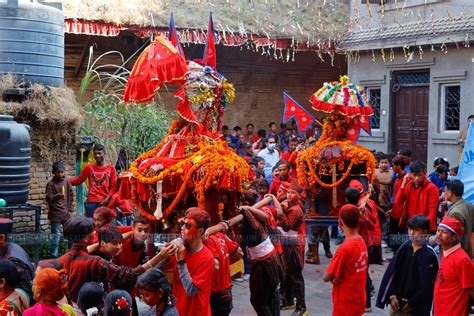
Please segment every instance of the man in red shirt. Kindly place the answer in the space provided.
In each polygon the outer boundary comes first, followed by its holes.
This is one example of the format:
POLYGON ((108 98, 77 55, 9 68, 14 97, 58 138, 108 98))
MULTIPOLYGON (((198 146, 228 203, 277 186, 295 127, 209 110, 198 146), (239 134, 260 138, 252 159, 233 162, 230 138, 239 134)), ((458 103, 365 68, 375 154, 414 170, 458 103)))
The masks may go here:
POLYGON ((296 150, 298 143, 298 142, 296 138, 291 138, 289 141, 288 146, 288 150, 284 151, 281 155, 281 159, 286 160, 284 161, 289 161, 290 159, 291 154, 296 150))
POLYGON ((303 224, 304 216, 302 208, 301 195, 304 190, 298 183, 291 183, 287 193, 287 199, 282 202, 283 213, 281 215, 279 221, 283 251, 283 256, 286 272, 284 284, 285 293, 285 297, 282 301, 281 309, 287 309, 296 308, 292 315, 307 315, 305 300, 305 282, 302 274, 304 262, 304 245, 300 241, 301 236, 299 234, 300 228, 303 224), (296 299, 296 307, 293 301, 296 299))
POLYGON ((111 197, 117 190, 117 175, 114 167, 110 165, 106 165, 104 161, 105 155, 105 146, 98 144, 93 147, 93 153, 95 161, 95 164, 89 164, 83 169, 78 177, 67 179, 74 186, 81 185, 84 181, 88 180, 89 190, 87 200, 85 204, 86 212, 86 217, 92 217, 95 209, 101 206, 107 206, 111 197))
POLYGON ((133 267, 143 263, 147 255, 155 255, 149 251, 148 254, 145 247, 145 243, 150 235, 151 229, 151 223, 148 219, 141 215, 135 217, 133 225, 132 235, 129 237, 123 240, 122 247, 122 251, 118 255, 114 257, 113 262, 118 265, 133 267))
POLYGON ((359 210, 357 206, 349 204, 345 204, 341 209, 339 215, 339 225, 342 229, 346 238, 342 244, 337 250, 326 271, 323 276, 324 281, 334 283, 332 295, 333 299, 333 316, 346 315, 360 315, 364 314, 365 308, 366 294, 365 290, 368 266, 368 255, 367 248, 364 241, 357 231, 359 222, 359 210))
POLYGON ((400 189, 395 197, 394 204, 404 205, 400 220, 399 228, 405 229, 407 220, 416 215, 423 215, 430 219, 430 232, 435 233, 437 224, 436 219, 439 202, 439 189, 426 178, 426 165, 420 161, 414 161, 410 166, 410 173, 404 177, 400 187, 400 189))
POLYGON ((214 256, 210 250, 203 245, 202 239, 204 234, 210 223, 210 215, 204 210, 196 207, 192 207, 187 210, 181 232, 183 242, 178 246, 178 250, 176 254, 176 259, 173 263, 174 267, 174 275, 173 294, 176 298, 176 307, 180 315, 196 315, 211 316, 210 298, 212 279, 211 277, 215 267, 214 256))
POLYGON ((218 270, 214 272, 212 280, 210 302, 212 315, 229 315, 233 307, 232 302, 232 287, 230 271, 230 264, 239 260, 243 257, 243 253, 237 242, 233 241, 226 235, 220 232, 208 236, 210 237, 204 241, 204 245, 211 250, 218 262, 218 270))
POLYGON ((250 142, 252 144, 258 141, 258 135, 254 133, 254 126, 252 123, 248 123, 246 127, 247 133, 243 136, 245 136, 245 140, 246 142, 250 142))
POLYGON ((437 231, 437 236, 439 243, 443 250, 443 254, 435 283, 434 294, 434 316, 446 316, 457 315, 461 316, 468 315, 469 311, 468 306, 468 298, 474 299, 474 264, 468 255, 461 247, 459 241, 462 237, 464 233, 462 223, 452 217, 446 216, 439 225, 437 231))
POLYGON ((291 166, 288 162, 284 161, 281 161, 278 166, 278 175, 274 176, 270 188, 270 194, 277 195, 277 192, 282 182, 286 182, 290 183, 297 182, 297 179, 291 176, 290 174, 290 170, 291 166))
MULTIPOLYGON (((392 248, 395 253, 403 242, 398 228, 401 215, 404 205, 403 203, 395 203, 395 200, 392 204, 392 209, 388 213, 390 217, 389 224, 389 228, 388 245, 392 248)), ((397 195, 399 191, 404 178, 406 174, 406 158, 400 155, 396 155, 392 160, 392 168, 393 172, 396 176, 393 187, 393 198, 397 195)))

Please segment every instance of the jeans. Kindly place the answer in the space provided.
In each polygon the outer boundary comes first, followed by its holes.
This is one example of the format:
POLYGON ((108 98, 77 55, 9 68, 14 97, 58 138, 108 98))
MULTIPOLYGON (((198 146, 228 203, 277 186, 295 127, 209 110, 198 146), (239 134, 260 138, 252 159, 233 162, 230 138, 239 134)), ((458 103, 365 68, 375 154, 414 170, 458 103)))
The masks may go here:
POLYGON ((85 202, 86 217, 91 218, 92 218, 95 210, 99 207, 100 203, 98 202, 85 202))
POLYGON ((52 233, 51 240, 51 248, 50 252, 51 258, 55 259, 59 257, 59 243, 62 233, 62 229, 63 223, 57 222, 52 222, 51 225, 51 235, 52 233))

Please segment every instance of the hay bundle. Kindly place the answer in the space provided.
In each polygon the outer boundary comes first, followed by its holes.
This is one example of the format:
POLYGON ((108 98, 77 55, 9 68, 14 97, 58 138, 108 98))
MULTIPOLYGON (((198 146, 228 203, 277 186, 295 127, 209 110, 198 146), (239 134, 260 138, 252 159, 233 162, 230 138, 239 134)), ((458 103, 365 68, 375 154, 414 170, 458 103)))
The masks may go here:
POLYGON ((0 94, 3 98, 0 98, 0 114, 12 115, 16 117, 21 116, 25 121, 51 125, 67 127, 68 130, 78 131, 82 122, 81 109, 80 105, 77 103, 76 98, 72 89, 65 87, 61 88, 53 87, 47 87, 37 84, 32 85, 28 88, 29 92, 27 98, 21 102, 5 101, 3 97, 5 93, 8 89, 19 88, 23 88, 24 85, 15 80, 14 76, 10 74, 0 75, 0 94))

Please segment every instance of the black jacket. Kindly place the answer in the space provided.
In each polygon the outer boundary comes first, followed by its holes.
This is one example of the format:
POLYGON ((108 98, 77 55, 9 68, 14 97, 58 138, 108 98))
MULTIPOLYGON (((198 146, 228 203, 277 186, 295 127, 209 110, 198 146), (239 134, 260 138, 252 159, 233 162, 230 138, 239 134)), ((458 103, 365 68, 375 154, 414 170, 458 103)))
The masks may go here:
POLYGON ((395 295, 399 298, 404 298, 409 299, 407 303, 413 310, 410 314, 419 316, 430 315, 433 299, 434 285, 439 267, 437 256, 433 249, 426 245, 413 254, 412 241, 406 241, 398 250, 391 261, 383 277, 376 302, 376 306, 381 309, 390 304, 390 296, 395 295))

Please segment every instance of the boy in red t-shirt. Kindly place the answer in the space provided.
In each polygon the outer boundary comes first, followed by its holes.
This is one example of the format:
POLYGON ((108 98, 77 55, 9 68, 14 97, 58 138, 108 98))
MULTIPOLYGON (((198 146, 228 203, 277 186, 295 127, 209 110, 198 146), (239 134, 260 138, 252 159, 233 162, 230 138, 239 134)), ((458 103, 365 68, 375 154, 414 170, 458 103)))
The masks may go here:
POLYGON ((173 263, 174 269, 174 275, 173 294, 176 298, 176 308, 180 315, 194 315, 197 313, 203 316, 211 316, 210 297, 212 278, 210 277, 213 273, 215 267, 214 256, 210 250, 203 245, 202 239, 204 234, 210 223, 210 216, 205 210, 195 207, 191 207, 186 213, 181 232, 183 243, 178 246, 178 250, 176 254, 176 259, 173 263))
POLYGON ((302 195, 304 190, 298 183, 291 183, 287 193, 287 199, 282 202, 283 211, 279 219, 279 223, 283 250, 283 256, 286 272, 284 283, 285 296, 281 305, 281 309, 290 309, 296 307, 295 310, 291 315, 307 315, 305 300, 305 285, 304 278, 302 273, 304 264, 304 248, 305 244, 300 242, 301 236, 299 233, 301 226, 304 225, 304 216, 302 208, 302 195), (296 300, 296 306, 293 301, 296 300))
POLYGON ((88 180, 89 190, 87 200, 85 204, 86 212, 87 217, 91 218, 96 208, 100 206, 107 206, 111 197, 117 190, 117 177, 115 169, 113 166, 105 164, 104 159, 106 154, 104 145, 96 144, 93 149, 93 153, 96 163, 87 165, 81 172, 78 177, 67 179, 74 186, 81 185, 84 181, 88 180))
POLYGON ((210 237, 204 241, 204 245, 214 254, 214 258, 218 261, 218 270, 214 272, 212 281, 210 303, 212 315, 229 315, 233 307, 232 302, 232 287, 230 271, 230 264, 239 260, 243 257, 243 253, 237 242, 233 241, 226 235, 220 232, 208 236, 210 237))
POLYGON ((356 205, 346 204, 341 209, 339 215, 339 225, 342 229, 346 238, 342 244, 337 250, 326 271, 323 276, 324 282, 333 282, 333 289, 332 293, 333 301, 333 316, 344 315, 363 315, 365 310, 366 294, 365 289, 367 277, 368 261, 368 253, 366 245, 362 238, 358 233, 359 213, 359 209, 356 205))
POLYGON ((443 254, 435 283, 433 304, 434 316, 468 315, 469 311, 468 302, 469 297, 474 300, 474 264, 468 255, 461 247, 459 241, 465 233, 461 222, 451 217, 446 216, 439 225, 437 231, 437 236, 439 243, 443 250, 443 254))

